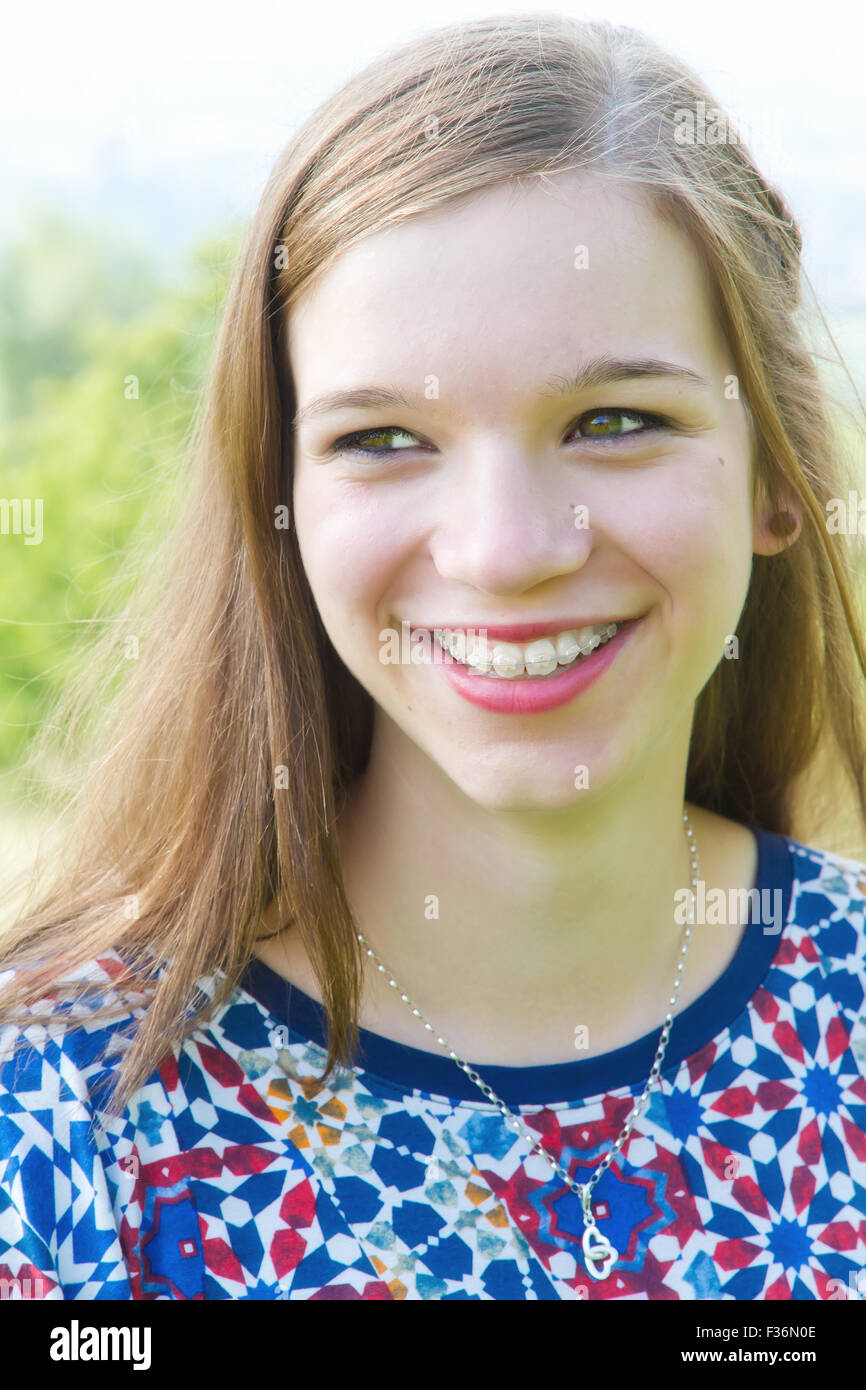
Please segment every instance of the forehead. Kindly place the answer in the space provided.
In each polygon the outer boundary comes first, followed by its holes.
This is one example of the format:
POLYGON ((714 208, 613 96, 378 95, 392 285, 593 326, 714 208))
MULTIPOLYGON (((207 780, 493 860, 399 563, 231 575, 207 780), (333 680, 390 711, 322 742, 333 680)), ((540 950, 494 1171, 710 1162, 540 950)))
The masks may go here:
POLYGON ((686 354, 717 363, 723 351, 706 268, 688 237, 658 212, 648 193, 638 186, 570 173, 495 185, 376 232, 351 246, 298 297, 289 319, 287 344, 298 393, 334 384, 335 377, 357 382, 359 371, 435 372, 437 362, 470 366, 479 355, 492 373, 525 376, 527 356, 556 371, 577 352, 631 352, 642 347, 652 356, 686 354))

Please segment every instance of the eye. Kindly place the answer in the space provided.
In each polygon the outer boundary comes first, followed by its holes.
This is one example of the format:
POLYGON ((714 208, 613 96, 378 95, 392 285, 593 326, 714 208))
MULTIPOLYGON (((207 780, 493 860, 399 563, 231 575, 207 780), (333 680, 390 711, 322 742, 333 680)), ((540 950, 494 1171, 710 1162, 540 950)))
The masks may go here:
MULTIPOLYGON (((577 435, 581 439, 606 441, 635 433, 641 434, 653 429, 666 427, 667 423, 662 417, 646 412, 628 410, 624 408, 602 408, 585 412, 577 421, 576 430, 588 425, 589 433, 577 435)), ((411 432, 396 426, 384 426, 378 428, 354 432, 335 440, 329 451, 332 455, 351 454, 365 458, 388 457, 413 447, 428 448, 417 443, 418 437, 411 432), (396 448, 384 442, 390 437, 400 437, 410 443, 396 448), (367 445, 361 441, 374 441, 367 445)))
POLYGON ((352 454, 370 457, 383 457, 403 450, 387 446, 380 448, 364 446, 359 441, 366 440, 381 441, 389 436, 400 436, 414 442, 418 437, 400 427, 386 426, 364 431, 358 431, 338 439, 331 447, 330 452, 336 454, 352 454))
POLYGON ((586 412, 578 419, 576 429, 588 428, 588 433, 577 435, 581 439, 606 440, 637 433, 645 433, 649 429, 663 428, 667 423, 662 417, 646 412, 628 410, 624 408, 602 408, 586 412), (648 428, 645 422, 649 422, 648 428))

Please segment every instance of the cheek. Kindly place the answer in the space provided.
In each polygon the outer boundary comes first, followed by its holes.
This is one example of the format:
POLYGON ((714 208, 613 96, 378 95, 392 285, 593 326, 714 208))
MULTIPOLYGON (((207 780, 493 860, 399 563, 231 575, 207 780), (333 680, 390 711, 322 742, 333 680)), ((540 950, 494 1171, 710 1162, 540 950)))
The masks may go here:
POLYGON ((686 467, 660 470, 656 476, 636 477, 628 499, 628 514, 616 530, 619 544, 667 594, 674 613, 689 622, 693 613, 714 618, 726 628, 737 619, 747 591, 752 561, 751 506, 744 470, 720 461, 716 453, 711 461, 701 460, 686 467))
POLYGON ((399 567, 412 544, 404 512, 399 519, 387 505, 387 500, 344 480, 335 483, 312 468, 297 472, 292 502, 302 562, 315 599, 327 626, 329 613, 338 622, 341 615, 371 609, 387 586, 389 575, 399 567))
POLYGON ((704 449, 667 471, 663 490, 656 490, 649 503, 656 515, 668 516, 670 529, 680 547, 688 553, 706 551, 711 554, 734 556, 744 545, 751 552, 750 502, 748 476, 742 460, 733 455, 726 458, 716 447, 711 450, 704 449))

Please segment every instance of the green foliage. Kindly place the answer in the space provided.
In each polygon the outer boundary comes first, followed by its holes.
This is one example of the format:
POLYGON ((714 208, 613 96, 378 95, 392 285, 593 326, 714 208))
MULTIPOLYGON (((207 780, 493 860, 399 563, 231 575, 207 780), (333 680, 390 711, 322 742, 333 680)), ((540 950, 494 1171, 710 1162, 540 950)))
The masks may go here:
POLYGON ((42 499, 42 543, 26 545, 24 534, 0 534, 0 768, 17 763, 36 724, 43 719, 127 549, 142 526, 155 527, 177 479, 183 474, 189 433, 213 346, 240 232, 207 241, 192 253, 182 287, 157 283, 156 275, 108 242, 102 245, 80 230, 48 218, 28 239, 11 247, 0 265, 0 376, 5 384, 0 403, 0 497, 42 499))

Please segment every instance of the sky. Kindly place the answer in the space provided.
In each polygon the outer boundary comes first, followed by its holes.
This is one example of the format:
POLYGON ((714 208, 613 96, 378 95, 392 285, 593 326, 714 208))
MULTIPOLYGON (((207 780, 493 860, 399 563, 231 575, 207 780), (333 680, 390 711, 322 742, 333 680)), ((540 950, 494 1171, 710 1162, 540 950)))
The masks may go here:
POLYGON ((848 0, 829 0, 807 7, 767 0, 731 0, 705 5, 692 0, 599 1, 586 7, 437 0, 436 6, 387 0, 309 6, 294 0, 248 0, 242 5, 200 0, 150 0, 146 7, 84 0, 74 6, 43 0, 39 5, 6 10, 0 75, 0 246, 13 235, 22 212, 34 198, 45 200, 174 264, 196 238, 252 216, 274 158, 306 115, 338 84, 370 59, 411 35, 449 22, 508 12, 553 9, 581 18, 605 18, 642 28, 693 65, 723 104, 745 126, 764 172, 785 191, 806 237, 805 266, 825 309, 837 319, 866 315, 866 257, 862 229, 866 212, 866 153, 862 88, 864 12, 848 0))

